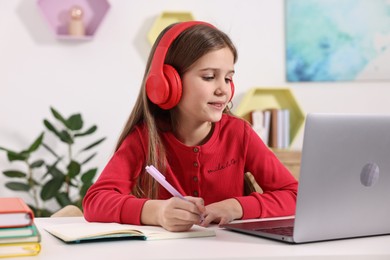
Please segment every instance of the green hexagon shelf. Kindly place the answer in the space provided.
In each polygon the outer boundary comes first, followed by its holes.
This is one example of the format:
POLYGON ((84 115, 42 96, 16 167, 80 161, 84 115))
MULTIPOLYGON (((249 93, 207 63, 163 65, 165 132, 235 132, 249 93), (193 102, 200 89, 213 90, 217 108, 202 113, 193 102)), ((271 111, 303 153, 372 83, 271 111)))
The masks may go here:
POLYGON ((300 130, 304 123, 305 117, 304 113, 292 92, 290 88, 253 88, 247 92, 235 111, 234 110, 234 114, 243 118, 250 121, 250 112, 254 110, 262 109, 279 108, 290 109, 290 134, 291 138, 290 145, 293 143, 299 133, 300 130))
POLYGON ((194 20, 192 13, 188 12, 164 12, 159 15, 159 16, 155 21, 152 27, 147 36, 149 41, 151 45, 153 45, 158 36, 163 29, 172 24, 177 22, 192 21, 194 20))

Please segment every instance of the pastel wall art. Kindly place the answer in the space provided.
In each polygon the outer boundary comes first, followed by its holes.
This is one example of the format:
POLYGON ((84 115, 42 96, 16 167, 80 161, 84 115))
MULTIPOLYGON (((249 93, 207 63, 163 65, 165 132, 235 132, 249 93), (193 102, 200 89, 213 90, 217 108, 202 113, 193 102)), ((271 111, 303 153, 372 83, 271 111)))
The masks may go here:
POLYGON ((292 82, 346 81, 390 80, 390 0, 285 0, 286 48, 286 67, 287 81, 292 82))

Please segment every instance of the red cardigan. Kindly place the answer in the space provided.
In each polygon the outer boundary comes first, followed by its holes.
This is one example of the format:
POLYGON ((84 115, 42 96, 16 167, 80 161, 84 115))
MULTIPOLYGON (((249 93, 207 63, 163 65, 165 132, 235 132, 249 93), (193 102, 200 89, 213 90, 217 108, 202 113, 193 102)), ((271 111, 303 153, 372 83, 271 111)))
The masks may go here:
MULTIPOLYGON (((262 141, 247 122, 238 118, 224 114, 221 120, 215 124, 214 132, 209 140, 204 145, 189 147, 177 140, 171 132, 163 132, 161 136, 166 148, 168 162, 166 178, 178 191, 185 195, 203 197, 205 205, 230 198, 236 198, 243 208, 243 219, 290 215, 295 213, 296 196, 298 183, 292 175, 262 141), (243 196, 245 172, 251 172, 262 189, 263 193, 253 193, 248 196, 243 196)), ((131 224, 140 224, 141 212, 146 199, 133 196, 131 191, 136 182, 137 177, 141 174, 148 174, 144 172, 147 147, 147 131, 142 123, 130 133, 112 157, 97 180, 89 189, 83 201, 84 217, 89 221, 112 222, 131 224)), ((162 186, 159 190, 159 199, 167 199, 172 197, 162 186)))

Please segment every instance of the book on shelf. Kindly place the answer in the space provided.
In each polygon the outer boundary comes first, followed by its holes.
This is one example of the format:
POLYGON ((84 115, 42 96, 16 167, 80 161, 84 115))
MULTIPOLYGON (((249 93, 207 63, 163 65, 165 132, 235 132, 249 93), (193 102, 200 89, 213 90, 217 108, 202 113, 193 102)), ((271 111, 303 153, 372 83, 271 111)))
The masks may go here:
POLYGON ((269 146, 271 147, 278 148, 279 142, 279 140, 278 135, 279 137, 281 127, 280 122, 280 117, 279 110, 277 109, 271 109, 271 118, 270 135, 270 139, 269 146))
POLYGON ((161 227, 155 226, 132 225, 115 223, 101 223, 84 221, 82 222, 50 225, 44 228, 47 232, 67 243, 72 243, 89 242, 103 240, 130 239, 149 240, 177 239, 214 236, 216 235, 214 230, 198 226, 193 226, 190 230, 182 232, 170 232, 161 227))
POLYGON ((0 200, 0 228, 20 227, 32 225, 34 217, 33 213, 31 209, 21 198, 15 197, 2 197, 0 200))
POLYGON ((271 114, 269 110, 255 110, 251 112, 251 122, 254 130, 260 137, 266 145, 269 145, 269 134, 270 124, 271 114))
POLYGON ((1 228, 0 231, 0 244, 16 243, 35 242, 40 242, 41 238, 41 236, 38 230, 35 225, 36 224, 32 224, 31 226, 22 227, 18 228, 1 228))
POLYGON ((41 247, 40 243, 36 242, 27 242, 25 243, 18 243, 0 244, 0 258, 12 257, 25 256, 32 256, 36 255, 40 252, 41 248, 41 247))
POLYGON ((283 109, 282 112, 282 126, 283 124, 282 131, 282 148, 288 148, 290 145, 290 111, 287 109, 283 109))
POLYGON ((288 109, 271 108, 262 110, 264 109, 255 110, 250 113, 250 117, 252 125, 254 130, 260 137, 267 146, 274 148, 288 148, 290 144, 290 113, 288 109))

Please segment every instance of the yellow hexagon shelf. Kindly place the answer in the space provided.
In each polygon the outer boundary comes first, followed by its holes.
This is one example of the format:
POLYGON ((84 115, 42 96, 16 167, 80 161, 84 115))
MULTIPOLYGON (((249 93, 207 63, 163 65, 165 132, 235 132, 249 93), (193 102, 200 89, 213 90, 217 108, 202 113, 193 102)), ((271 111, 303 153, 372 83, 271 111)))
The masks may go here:
POLYGON ((250 122, 250 113, 254 110, 262 110, 275 108, 280 109, 288 109, 290 112, 290 145, 293 143, 299 132, 304 123, 305 117, 304 113, 292 92, 290 88, 253 88, 247 92, 241 102, 237 107, 234 112, 234 114, 245 119, 250 122))
POLYGON ((164 12, 160 14, 160 15, 155 21, 152 27, 147 36, 149 41, 152 46, 162 30, 166 28, 168 26, 174 23, 188 21, 193 21, 194 19, 192 13, 188 12, 164 12))

